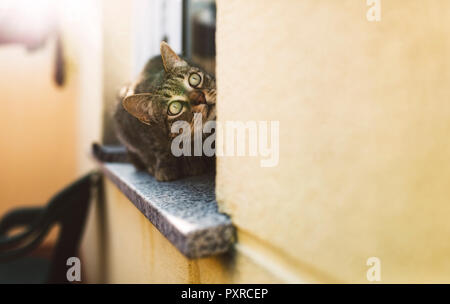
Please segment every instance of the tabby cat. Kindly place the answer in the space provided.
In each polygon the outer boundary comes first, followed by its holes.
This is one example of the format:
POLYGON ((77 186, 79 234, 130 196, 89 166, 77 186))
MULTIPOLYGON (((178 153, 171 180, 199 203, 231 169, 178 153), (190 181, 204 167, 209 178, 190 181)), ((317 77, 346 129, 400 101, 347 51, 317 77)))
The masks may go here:
POLYGON ((186 176, 196 175, 214 170, 214 157, 198 156, 187 156, 175 157, 171 152, 172 139, 179 134, 171 133, 171 125, 177 121, 182 120, 193 126, 195 113, 201 114, 203 125, 208 121, 215 120, 216 86, 214 78, 203 70, 188 63, 182 59, 171 49, 167 43, 161 42, 161 55, 149 60, 135 83, 122 89, 114 117, 116 124, 116 132, 121 143, 126 147, 129 159, 138 170, 145 170, 155 177, 158 181, 167 181, 176 179, 186 176))

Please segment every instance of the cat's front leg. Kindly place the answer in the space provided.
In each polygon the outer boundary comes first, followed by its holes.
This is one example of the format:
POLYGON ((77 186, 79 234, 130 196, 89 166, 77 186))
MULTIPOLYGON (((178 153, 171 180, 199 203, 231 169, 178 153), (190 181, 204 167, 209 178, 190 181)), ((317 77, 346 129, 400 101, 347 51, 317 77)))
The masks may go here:
POLYGON ((194 176, 203 174, 207 172, 211 171, 211 167, 209 164, 208 160, 207 160, 203 157, 187 157, 181 160, 183 161, 182 165, 185 177, 186 176, 194 176))
POLYGON ((140 171, 144 171, 146 168, 146 166, 139 156, 135 153, 128 150, 127 153, 129 161, 134 165, 136 169, 140 171))
POLYGON ((159 158, 158 157, 156 164, 155 169, 153 173, 154 177, 159 181, 169 181, 178 179, 182 177, 183 177, 183 171, 179 169, 178 161, 177 159, 171 156, 167 156, 159 158))

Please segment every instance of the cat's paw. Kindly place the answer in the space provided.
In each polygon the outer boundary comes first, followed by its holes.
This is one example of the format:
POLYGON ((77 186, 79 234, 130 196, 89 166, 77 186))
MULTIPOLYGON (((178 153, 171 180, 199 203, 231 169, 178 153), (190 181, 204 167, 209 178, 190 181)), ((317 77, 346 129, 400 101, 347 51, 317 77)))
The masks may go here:
POLYGON ((182 176, 181 172, 172 167, 162 167, 164 168, 159 168, 155 170, 154 175, 155 179, 159 181, 172 181, 181 178, 182 176))
POLYGON ((199 159, 190 158, 192 159, 190 159, 184 163, 184 168, 183 166, 185 176, 192 176, 201 175, 209 172, 213 172, 214 167, 214 163, 205 161, 205 159, 197 158, 199 159))
POLYGON ((134 166, 138 171, 145 171, 147 168, 143 161, 142 161, 138 155, 129 151, 128 152, 128 159, 134 166))

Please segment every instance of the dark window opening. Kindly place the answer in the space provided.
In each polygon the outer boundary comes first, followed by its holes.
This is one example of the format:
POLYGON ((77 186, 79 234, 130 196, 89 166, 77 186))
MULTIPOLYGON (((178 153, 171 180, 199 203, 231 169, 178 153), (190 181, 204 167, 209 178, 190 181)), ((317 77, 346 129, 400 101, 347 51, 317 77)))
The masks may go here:
POLYGON ((215 74, 215 43, 216 21, 216 4, 214 0, 183 0, 183 40, 182 44, 183 48, 183 54, 193 62, 203 67, 211 74, 215 74))

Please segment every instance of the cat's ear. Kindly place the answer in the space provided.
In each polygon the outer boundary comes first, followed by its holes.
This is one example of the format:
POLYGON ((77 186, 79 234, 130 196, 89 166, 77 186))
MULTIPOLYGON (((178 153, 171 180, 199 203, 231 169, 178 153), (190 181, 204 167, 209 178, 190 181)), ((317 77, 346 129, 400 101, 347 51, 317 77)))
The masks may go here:
POLYGON ((170 47, 167 43, 163 41, 160 46, 162 61, 163 59, 164 68, 167 73, 177 67, 185 66, 188 64, 183 60, 170 48, 170 47))
POLYGON ((150 103, 152 102, 153 94, 147 93, 141 94, 134 94, 126 96, 123 100, 122 104, 125 110, 145 124, 150 124, 151 119, 149 109, 150 111, 150 103))

